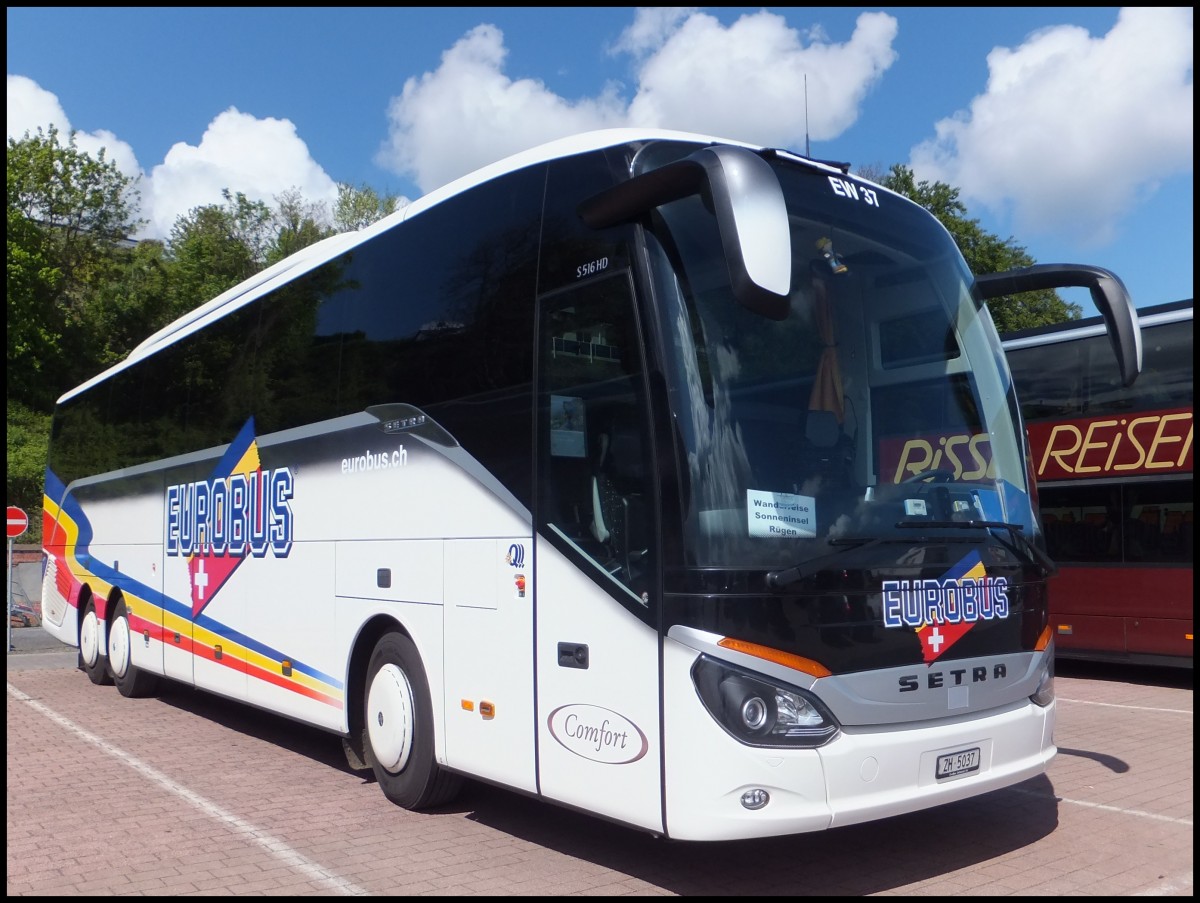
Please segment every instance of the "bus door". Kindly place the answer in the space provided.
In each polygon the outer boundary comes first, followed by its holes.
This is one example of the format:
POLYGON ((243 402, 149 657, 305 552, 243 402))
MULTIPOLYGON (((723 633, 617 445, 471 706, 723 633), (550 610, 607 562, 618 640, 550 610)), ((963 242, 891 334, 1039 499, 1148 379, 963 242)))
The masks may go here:
POLYGON ((651 510, 651 468, 644 374, 628 273, 615 273, 542 298, 539 304, 538 423, 538 499, 535 568, 538 775, 540 792, 546 797, 652 830, 662 830, 659 657, 654 570, 657 565, 651 510))

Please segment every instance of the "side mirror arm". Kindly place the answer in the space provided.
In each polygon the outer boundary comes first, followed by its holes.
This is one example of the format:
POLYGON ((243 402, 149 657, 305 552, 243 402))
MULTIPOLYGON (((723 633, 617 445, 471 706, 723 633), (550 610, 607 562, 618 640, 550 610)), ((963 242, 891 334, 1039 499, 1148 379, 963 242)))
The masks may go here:
POLYGON ((1133 384, 1142 370, 1142 342, 1140 326, 1131 297, 1119 277, 1110 271, 1096 266, 1072 264, 1042 264, 1003 272, 976 276, 976 288, 984 300, 1029 291, 1074 287, 1087 287, 1094 303, 1104 320, 1120 371, 1123 384, 1127 387, 1133 384))

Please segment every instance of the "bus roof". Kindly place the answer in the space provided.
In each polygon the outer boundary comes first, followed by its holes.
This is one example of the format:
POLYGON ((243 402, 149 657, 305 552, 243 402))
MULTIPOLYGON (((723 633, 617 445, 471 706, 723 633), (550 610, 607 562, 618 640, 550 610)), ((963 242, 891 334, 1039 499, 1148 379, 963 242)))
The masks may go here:
MULTIPOLYGON (((1106 334, 1107 328, 1101 315, 1015 331, 1002 334, 1001 339, 1005 350, 1013 350, 1081 339, 1106 334)), ((1136 311, 1139 324, 1143 328, 1161 323, 1192 319, 1193 299, 1188 299, 1141 308, 1136 311)))

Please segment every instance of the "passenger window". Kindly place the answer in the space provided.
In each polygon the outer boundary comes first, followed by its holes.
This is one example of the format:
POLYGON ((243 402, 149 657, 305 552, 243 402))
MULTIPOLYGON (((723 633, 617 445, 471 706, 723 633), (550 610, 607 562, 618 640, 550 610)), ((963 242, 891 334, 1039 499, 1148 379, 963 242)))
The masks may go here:
POLYGON ((628 276, 620 273, 541 299, 539 416, 541 461, 539 476, 540 519, 551 538, 600 572, 600 581, 624 602, 646 607, 652 570, 649 447, 642 362, 628 276))
POLYGON ((1044 488, 1040 493, 1042 521, 1050 556, 1061 563, 1102 562, 1191 564, 1194 554, 1192 479, 1174 479, 1125 486, 1093 485, 1044 488))

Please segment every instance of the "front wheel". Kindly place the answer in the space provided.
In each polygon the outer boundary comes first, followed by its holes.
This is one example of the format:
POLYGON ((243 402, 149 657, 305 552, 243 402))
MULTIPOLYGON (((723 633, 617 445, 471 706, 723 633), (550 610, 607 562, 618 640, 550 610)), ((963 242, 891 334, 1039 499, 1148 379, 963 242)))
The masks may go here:
POLYGON ((461 785, 461 778, 443 770, 435 761, 432 708, 428 684, 418 651, 412 641, 401 633, 384 634, 377 643, 369 661, 364 698, 365 749, 366 757, 385 796, 400 807, 413 810, 435 807, 453 799, 461 785))
POLYGON ((105 656, 101 654, 101 635, 103 626, 97 614, 94 599, 89 599, 85 607, 80 621, 79 638, 79 666, 87 675, 93 684, 105 685, 113 683, 105 656))
POLYGON ((140 669, 132 663, 131 648, 132 638, 127 607, 123 599, 117 604, 109 631, 108 650, 109 667, 118 690, 124 697, 135 698, 153 695, 158 689, 158 676, 140 669))

